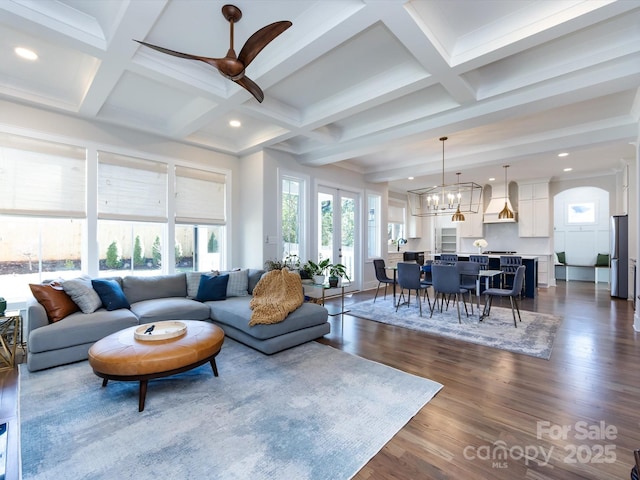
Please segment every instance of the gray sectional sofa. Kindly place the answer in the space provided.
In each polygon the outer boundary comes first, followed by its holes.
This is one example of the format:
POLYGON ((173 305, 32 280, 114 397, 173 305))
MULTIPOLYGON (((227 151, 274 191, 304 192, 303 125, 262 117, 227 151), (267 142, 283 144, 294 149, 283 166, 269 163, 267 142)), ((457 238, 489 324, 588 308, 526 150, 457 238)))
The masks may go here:
POLYGON ((240 280, 229 286, 226 300, 200 302, 193 299, 196 294, 201 273, 194 272, 147 277, 143 276, 128 276, 116 279, 131 307, 111 310, 100 308, 91 313, 75 312, 51 324, 45 309, 35 298, 28 299, 26 328, 27 348, 27 365, 30 372, 86 359, 91 345, 105 336, 131 326, 165 320, 194 320, 211 321, 221 327, 227 336, 267 354, 271 354, 323 336, 331 331, 327 311, 323 306, 306 302, 279 324, 249 326, 251 293, 264 271, 248 269, 233 273, 234 280, 240 280))

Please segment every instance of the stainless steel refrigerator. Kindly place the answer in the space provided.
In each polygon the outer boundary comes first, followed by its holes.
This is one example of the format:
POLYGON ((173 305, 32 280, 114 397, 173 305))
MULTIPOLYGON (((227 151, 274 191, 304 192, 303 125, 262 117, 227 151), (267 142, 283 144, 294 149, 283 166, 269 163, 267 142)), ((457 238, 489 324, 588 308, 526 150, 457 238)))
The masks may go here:
POLYGON ((611 279, 611 296, 627 299, 628 295, 628 262, 628 216, 624 215, 616 215, 611 217, 611 241, 610 245, 611 253, 610 257, 611 261, 610 271, 611 279))

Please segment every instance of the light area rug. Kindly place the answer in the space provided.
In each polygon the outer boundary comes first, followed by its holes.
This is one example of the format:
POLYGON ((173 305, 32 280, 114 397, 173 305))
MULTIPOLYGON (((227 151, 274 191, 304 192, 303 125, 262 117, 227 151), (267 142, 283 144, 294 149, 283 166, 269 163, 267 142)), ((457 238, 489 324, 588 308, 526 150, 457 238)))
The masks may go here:
POLYGON ((514 327, 511 309, 493 306, 489 317, 485 317, 480 323, 477 309, 474 304, 474 315, 466 316, 462 302, 460 304, 462 323, 459 323, 455 304, 451 302, 448 309, 440 313, 439 308, 434 310, 433 318, 429 318, 430 314, 427 303, 423 302, 423 312, 420 318, 418 305, 413 296, 410 306, 402 305, 397 310, 390 299, 373 301, 369 300, 347 306, 351 315, 378 322, 454 339, 545 359, 550 358, 555 338, 561 321, 561 317, 520 310, 522 322, 518 321, 518 327, 514 327))
POLYGON ((150 381, 144 411, 138 413, 138 383, 110 381, 105 389, 86 361, 39 372, 30 372, 20 364, 20 388, 23 479, 173 479, 206 480, 317 479, 337 480, 351 478, 442 388, 441 384, 313 342, 268 357, 227 338, 217 359, 219 377, 214 377, 209 364, 179 375, 150 381))

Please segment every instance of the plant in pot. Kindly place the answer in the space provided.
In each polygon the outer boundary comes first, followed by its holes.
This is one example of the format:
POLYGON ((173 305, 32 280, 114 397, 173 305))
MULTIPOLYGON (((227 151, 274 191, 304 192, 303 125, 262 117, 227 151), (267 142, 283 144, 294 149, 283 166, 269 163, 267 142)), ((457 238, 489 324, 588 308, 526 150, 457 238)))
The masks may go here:
POLYGON ((346 267, 342 264, 338 263, 339 264, 333 264, 329 265, 328 269, 329 275, 329 286, 334 288, 338 286, 339 279, 344 278, 348 281, 350 280, 346 271, 346 267))
POLYGON ((330 263, 330 259, 326 258, 317 263, 309 259, 306 264, 303 266, 303 270, 312 278, 315 284, 323 284, 325 279, 325 273, 331 264, 330 263))

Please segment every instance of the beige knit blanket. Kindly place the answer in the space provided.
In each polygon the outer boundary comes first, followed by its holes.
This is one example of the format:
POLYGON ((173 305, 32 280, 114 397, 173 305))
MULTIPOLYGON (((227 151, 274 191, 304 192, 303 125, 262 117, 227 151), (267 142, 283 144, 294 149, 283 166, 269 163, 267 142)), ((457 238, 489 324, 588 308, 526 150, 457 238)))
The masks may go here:
POLYGON ((264 275, 253 290, 253 297, 250 302, 250 308, 253 310, 249 324, 251 326, 258 324, 271 324, 281 322, 292 312, 302 305, 304 297, 300 274, 283 269, 270 271, 264 275))

